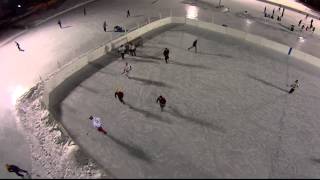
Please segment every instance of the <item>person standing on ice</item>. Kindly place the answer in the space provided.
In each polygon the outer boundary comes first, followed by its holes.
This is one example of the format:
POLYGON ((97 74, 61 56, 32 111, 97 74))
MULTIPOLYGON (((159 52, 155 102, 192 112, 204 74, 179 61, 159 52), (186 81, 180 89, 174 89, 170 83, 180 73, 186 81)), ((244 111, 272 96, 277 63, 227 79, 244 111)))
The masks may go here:
POLYGON ((58 24, 60 28, 61 30, 62 28, 62 24, 60 19, 58 20, 58 24))
POLYGON ((287 93, 292 94, 295 90, 295 89, 299 87, 300 86, 298 80, 294 80, 296 81, 294 83, 290 85, 291 88, 289 92, 287 93))
POLYGON ((62 28, 62 24, 60 19, 58 20, 58 24, 60 28, 61 30, 62 28))
POLYGON ((130 17, 130 12, 128 8, 127 13, 127 18, 130 17))
POLYGON ((103 26, 104 32, 106 32, 107 25, 106 21, 104 21, 103 26))
POLYGON ((129 79, 129 73, 132 69, 131 65, 128 64, 128 62, 126 62, 125 66, 122 73, 120 74, 125 74, 129 79))
POLYGON ((124 59, 125 52, 125 48, 124 45, 121 45, 119 49, 118 50, 121 55, 122 59, 124 59))
POLYGON ((104 133, 102 134, 107 134, 107 133, 102 127, 101 118, 97 117, 95 117, 91 115, 89 118, 92 122, 94 127, 95 128, 100 132, 104 133))
POLYGON ((197 53, 197 40, 198 39, 194 40, 192 46, 188 48, 188 51, 193 48, 195 48, 195 52, 197 53))
POLYGON ((8 172, 12 172, 17 173, 15 174, 23 178, 24 178, 24 175, 19 172, 27 173, 25 174, 29 175, 28 171, 22 169, 15 165, 11 165, 7 164, 5 165, 8 172))
POLYGON ((156 103, 159 103, 160 105, 161 110, 163 113, 163 108, 165 107, 166 103, 166 99, 162 96, 161 95, 157 98, 156 103))
POLYGON ((15 41, 17 47, 19 51, 24 51, 23 48, 22 50, 19 43, 15 41))
POLYGON ((130 43, 129 46, 129 51, 131 55, 132 56, 136 56, 136 46, 132 43, 130 43))
POLYGON ((298 24, 298 26, 299 28, 302 22, 302 19, 301 19, 298 24))
POLYGON ((115 98, 117 98, 118 96, 119 101, 124 104, 126 103, 123 101, 124 93, 122 91, 118 90, 115 92, 115 98))
POLYGON ((285 9, 284 7, 281 15, 281 19, 284 15, 284 13, 285 9))
POLYGON ((163 54, 165 58, 166 63, 168 63, 169 55, 169 49, 167 48, 166 47, 163 53, 163 54))

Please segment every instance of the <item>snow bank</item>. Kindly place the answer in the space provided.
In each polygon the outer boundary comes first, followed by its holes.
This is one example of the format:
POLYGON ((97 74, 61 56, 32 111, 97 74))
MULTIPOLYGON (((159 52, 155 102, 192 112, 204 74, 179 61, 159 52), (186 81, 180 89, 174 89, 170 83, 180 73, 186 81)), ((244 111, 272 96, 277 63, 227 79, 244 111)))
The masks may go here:
POLYGON ((70 137, 62 133, 60 124, 50 119, 49 112, 42 105, 40 100, 41 100, 43 92, 43 81, 32 88, 19 99, 16 106, 16 111, 19 123, 26 133, 26 138, 30 146, 32 157, 32 170, 31 174, 32 178, 108 178, 107 174, 91 159, 81 152, 78 146, 74 143, 70 137))

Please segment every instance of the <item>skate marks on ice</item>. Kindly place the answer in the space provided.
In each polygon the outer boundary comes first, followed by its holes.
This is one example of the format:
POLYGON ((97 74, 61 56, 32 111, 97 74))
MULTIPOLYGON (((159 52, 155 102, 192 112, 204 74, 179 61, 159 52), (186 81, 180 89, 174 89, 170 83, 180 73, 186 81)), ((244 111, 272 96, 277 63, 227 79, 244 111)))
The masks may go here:
POLYGON ((107 137, 108 137, 115 143, 120 146, 124 149, 131 155, 146 162, 150 164, 152 163, 152 159, 143 149, 138 146, 131 143, 127 143, 116 137, 110 134, 108 134, 107 137))
POLYGON ((126 106, 127 104, 129 108, 144 115, 146 118, 150 118, 149 117, 155 120, 163 122, 170 124, 173 122, 169 121, 171 120, 165 119, 161 116, 157 114, 155 114, 146 110, 138 108, 139 107, 135 107, 129 103, 126 103, 126 106))
POLYGON ((81 84, 77 87, 80 87, 94 94, 99 94, 99 91, 91 87, 85 86, 81 84))
POLYGON ((274 88, 284 92, 287 93, 288 93, 288 90, 282 88, 277 86, 278 85, 275 85, 262 79, 260 79, 256 77, 249 74, 245 74, 250 78, 253 79, 262 83, 266 85, 274 88))
POLYGON ((164 112, 167 112, 173 116, 183 119, 191 123, 196 124, 201 126, 206 127, 218 132, 226 134, 226 129, 224 127, 215 125, 211 123, 206 120, 203 120, 189 116, 183 114, 176 108, 172 106, 168 106, 168 109, 171 109, 164 112))

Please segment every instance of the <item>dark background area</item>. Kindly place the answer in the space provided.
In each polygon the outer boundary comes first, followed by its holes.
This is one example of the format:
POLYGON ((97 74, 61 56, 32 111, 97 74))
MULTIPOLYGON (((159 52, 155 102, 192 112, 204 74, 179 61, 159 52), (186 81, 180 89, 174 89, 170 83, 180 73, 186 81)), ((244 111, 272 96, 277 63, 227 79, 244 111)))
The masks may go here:
POLYGON ((307 6, 308 7, 312 9, 319 10, 320 10, 320 0, 299 0, 299 2, 301 2, 307 6))
POLYGON ((12 27, 15 27, 15 23, 28 17, 29 16, 33 15, 38 14, 49 9, 56 8, 64 2, 66 1, 64 0, 0 0, 0 29, 4 29, 12 27))

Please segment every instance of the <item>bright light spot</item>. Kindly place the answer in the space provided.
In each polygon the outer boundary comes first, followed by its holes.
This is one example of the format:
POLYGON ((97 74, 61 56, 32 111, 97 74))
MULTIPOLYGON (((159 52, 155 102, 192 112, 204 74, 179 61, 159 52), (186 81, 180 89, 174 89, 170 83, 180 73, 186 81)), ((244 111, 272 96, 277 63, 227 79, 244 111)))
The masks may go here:
POLYGON ((24 93, 28 91, 28 88, 24 87, 23 87, 20 85, 19 85, 15 87, 10 89, 11 102, 14 106, 15 105, 17 100, 18 100, 20 96, 24 94, 24 93))
POLYGON ((19 3, 18 5, 19 9, 21 6, 19 3))
POLYGON ((187 18, 192 19, 197 19, 198 15, 198 13, 199 9, 197 7, 193 6, 188 6, 186 10, 187 10, 187 18))
POLYGON ((226 13, 230 12, 230 8, 225 8, 221 11, 224 13, 226 13))
POLYGON ((246 19, 246 23, 249 25, 253 23, 254 22, 248 19, 246 19))
POLYGON ((301 43, 305 41, 305 39, 304 38, 300 36, 301 37, 298 37, 299 42, 301 42, 301 43))

